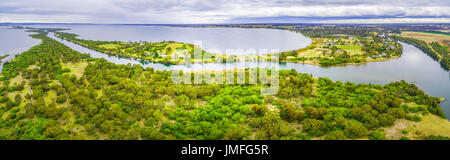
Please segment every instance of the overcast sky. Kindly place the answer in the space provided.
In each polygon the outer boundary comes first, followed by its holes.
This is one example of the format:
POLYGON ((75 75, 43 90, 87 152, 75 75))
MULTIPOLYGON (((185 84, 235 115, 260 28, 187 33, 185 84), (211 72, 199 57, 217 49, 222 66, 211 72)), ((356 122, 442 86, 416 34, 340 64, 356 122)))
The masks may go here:
POLYGON ((49 22, 72 23, 121 23, 163 24, 172 23, 176 24, 185 23, 405 23, 425 22, 430 23, 450 23, 450 0, 339 0, 223 0, 0 0, 0 22, 49 22))

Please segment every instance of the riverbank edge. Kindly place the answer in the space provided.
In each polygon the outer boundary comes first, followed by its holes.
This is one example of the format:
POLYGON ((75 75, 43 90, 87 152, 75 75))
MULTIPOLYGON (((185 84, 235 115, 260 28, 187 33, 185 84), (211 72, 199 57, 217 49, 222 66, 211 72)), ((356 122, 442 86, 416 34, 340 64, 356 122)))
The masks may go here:
MULTIPOLYGON (((389 58, 383 58, 383 57, 375 59, 365 59, 366 61, 365 62, 355 63, 347 63, 335 64, 327 65, 319 64, 321 63, 317 60, 313 60, 299 61, 286 60, 278 61, 280 62, 289 63, 306 64, 323 67, 343 66, 352 65, 354 66, 361 65, 373 62, 380 62, 400 58, 400 56, 393 56, 389 58)), ((87 45, 80 43, 77 41, 73 41, 69 39, 61 38, 64 39, 65 40, 81 46, 85 48, 93 50, 102 53, 114 56, 138 60, 147 61, 151 63, 155 63, 173 65, 177 65, 184 64, 186 63, 180 62, 166 62, 168 63, 151 61, 142 59, 138 57, 130 57, 120 56, 115 54, 103 52, 102 51, 87 47, 87 45)), ((209 61, 198 61, 193 60, 191 64, 202 64, 211 63, 215 63, 217 62, 209 61)), ((240 55, 217 55, 220 56, 236 56, 233 62, 238 62, 242 60, 242 57, 237 57, 240 55)), ((256 58, 258 59, 257 61, 251 60, 243 60, 246 62, 265 62, 261 60, 258 60, 261 58, 256 58)), ((54 33, 55 37, 62 38, 56 34, 55 34, 54 33)), ((290 31, 296 33, 298 34, 302 34, 300 33, 295 31, 290 31)), ((285 31, 289 31, 291 30, 283 30, 285 31)), ((226 62, 224 63, 228 63, 230 62, 226 62)), ((278 29, 281 30, 283 29, 278 29)), ((266 54, 269 55, 271 54, 266 54)))
MULTIPOLYGON (((412 45, 419 49, 441 65, 441 67, 447 71, 450 71, 450 68, 447 66, 445 64, 442 60, 442 55, 435 53, 435 52, 432 48, 428 48, 432 50, 427 50, 421 46, 417 44, 413 43, 410 43, 406 42, 406 38, 407 40, 408 38, 420 41, 422 41, 422 40, 416 38, 406 37, 398 35, 394 35, 394 37, 393 38, 398 40, 398 41, 412 45)), ((424 42, 426 43, 427 42, 423 41, 424 42)), ((428 45, 427 47, 429 47, 428 45)))

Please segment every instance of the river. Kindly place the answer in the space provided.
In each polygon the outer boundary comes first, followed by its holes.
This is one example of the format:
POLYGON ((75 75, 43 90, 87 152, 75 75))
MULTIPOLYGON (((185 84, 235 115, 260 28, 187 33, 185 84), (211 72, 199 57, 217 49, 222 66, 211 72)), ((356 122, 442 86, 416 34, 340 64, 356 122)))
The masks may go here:
MULTIPOLYGON (((316 77, 327 77, 336 81, 348 81, 358 83, 363 83, 386 84, 394 81, 405 80, 415 84, 431 96, 450 98, 450 76, 449 72, 444 70, 439 64, 419 49, 410 44, 402 43, 403 47, 403 54, 400 58, 379 62, 375 62, 359 65, 336 66, 330 67, 322 67, 308 64, 286 63, 280 63, 279 69, 296 69, 298 72, 311 74, 316 77)), ((217 64, 213 63, 203 64, 179 65, 167 65, 152 63, 144 63, 138 60, 116 57, 85 48, 73 43, 57 38, 53 34, 49 34, 49 36, 80 52, 88 53, 95 58, 104 58, 109 61, 119 64, 139 64, 145 67, 151 67, 157 70, 171 70, 178 69, 186 71, 195 70, 199 70, 203 68, 220 70, 220 69, 232 67, 255 67, 259 65, 255 62, 239 62, 231 64, 217 64)), ((448 100, 439 104, 449 119, 450 117, 450 101, 448 100)), ((124 36, 122 40, 131 37, 123 32, 109 32, 111 37, 117 37, 124 36)), ((219 33, 213 34, 211 30, 215 30, 222 33, 223 30, 216 28, 207 28, 209 34, 220 36, 216 39, 224 38, 219 33)), ((101 36, 97 37, 93 36, 87 39, 102 40, 101 36)), ((173 29, 181 28, 184 32, 189 32, 186 28, 176 27, 169 27, 173 29)), ((303 42, 296 47, 304 47, 303 44, 307 44, 311 42, 303 42)), ((81 31, 77 31, 82 37, 87 37, 81 31)), ((246 32, 254 29, 244 29, 239 32, 246 32)), ((249 32, 235 35, 243 35, 247 36, 249 32)), ((195 28, 196 34, 198 29, 206 29, 204 28, 195 28)), ((115 38, 112 40, 119 40, 122 38, 115 38)), ((257 48, 261 46, 255 46, 251 48, 257 48)), ((263 29, 256 29, 259 31, 265 30, 263 29)), ((302 36, 300 33, 295 35, 302 36)), ((248 44, 243 46, 252 46, 248 44)), ((139 39, 139 36, 134 37, 139 39)), ((167 40, 174 40, 172 39, 164 39, 167 40)), ((131 39, 135 41, 138 39, 131 39)))

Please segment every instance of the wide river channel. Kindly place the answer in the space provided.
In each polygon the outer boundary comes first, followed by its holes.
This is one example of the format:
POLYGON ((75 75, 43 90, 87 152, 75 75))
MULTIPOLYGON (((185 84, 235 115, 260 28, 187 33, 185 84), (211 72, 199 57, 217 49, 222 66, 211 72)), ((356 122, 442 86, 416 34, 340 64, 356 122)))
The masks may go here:
MULTIPOLYGON (((65 32, 78 34, 82 39, 101 40, 138 41, 148 41, 155 42, 164 40, 191 43, 195 41, 201 40, 206 51, 209 48, 220 49, 277 49, 281 51, 285 51, 307 47, 312 42, 309 38, 297 33, 286 31, 267 29, 221 28, 195 28, 160 26, 123 25, 35 25, 31 27, 71 28, 65 32)), ((326 67, 322 67, 308 64, 284 63, 279 64, 279 69, 295 69, 299 72, 311 74, 316 77, 327 77, 332 80, 347 81, 358 83, 386 84, 395 81, 405 80, 415 84, 431 96, 450 98, 450 73, 446 71, 435 61, 419 49, 407 43, 402 43, 403 47, 403 53, 400 58, 379 62, 375 62, 359 65, 353 65, 326 67)), ((228 64, 220 64, 214 63, 182 65, 168 65, 153 63, 145 63, 140 60, 116 57, 85 48, 76 44, 60 39, 50 33, 49 36, 82 53, 88 53, 95 58, 104 58, 109 61, 119 64, 139 64, 145 67, 151 67, 157 70, 182 70, 186 71, 206 69, 243 68, 257 67, 259 63, 239 62, 228 64)), ((22 52, 23 50, 39 43, 39 40, 31 39, 24 30, 12 29, 0 26, 0 56, 7 54, 13 55, 22 52)), ((449 118, 450 116, 450 101, 448 100, 439 104, 449 118)), ((14 56, 10 56, 2 61, 10 60, 14 56)))

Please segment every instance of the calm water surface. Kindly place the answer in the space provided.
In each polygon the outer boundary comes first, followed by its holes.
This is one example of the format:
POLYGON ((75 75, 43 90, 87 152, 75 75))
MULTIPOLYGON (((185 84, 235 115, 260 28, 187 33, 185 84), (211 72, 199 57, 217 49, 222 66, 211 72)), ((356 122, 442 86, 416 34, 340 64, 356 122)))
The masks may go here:
MULTIPOLYGON (((311 39, 298 33, 283 30, 269 29, 225 28, 201 28, 179 27, 157 26, 129 25, 34 25, 30 27, 34 27, 71 28, 65 32, 74 33, 80 36, 81 39, 112 41, 147 41, 151 42, 170 41, 189 43, 194 44, 195 41, 200 41, 204 50, 216 53, 227 54, 226 49, 242 49, 244 50, 253 49, 257 50, 262 49, 266 49, 270 51, 272 49, 277 49, 280 51, 288 51, 303 48, 311 44, 311 39), (214 48, 222 52, 213 51, 214 48)), ((230 54, 239 54, 237 53, 233 52, 230 54)))
MULTIPOLYGON (((394 81, 405 80, 415 84, 431 96, 450 98, 450 73, 441 68, 439 64, 417 48, 406 43, 402 43, 403 47, 403 55, 399 58, 381 62, 376 62, 360 65, 337 66, 331 67, 321 67, 307 64, 285 63, 280 64, 279 69, 296 69, 298 72, 311 74, 316 77, 328 77, 333 80, 345 81, 349 81, 357 83, 363 83, 386 84, 394 81)), ((258 63, 240 62, 229 64, 217 64, 213 63, 205 64, 177 65, 167 65, 151 63, 144 63, 139 60, 120 58, 91 50, 61 39, 57 38, 53 34, 49 34, 49 36, 80 52, 88 53, 95 58, 104 58, 109 61, 119 64, 139 64, 145 67, 151 67, 160 70, 172 70, 177 69, 186 71, 195 70, 199 70, 203 68, 219 70, 232 67, 237 68, 246 68, 257 67, 258 63)), ((450 117, 450 102, 448 100, 440 104, 447 116, 450 117)), ((120 37, 114 40, 120 40, 121 35, 123 35, 122 39, 127 39, 132 37, 121 32, 113 32, 111 37, 120 37)), ((208 30, 211 28, 195 28, 208 30)), ((254 29, 244 29, 251 32, 254 29)), ((250 46, 250 44, 243 44, 243 46, 250 46)), ((262 29, 255 29, 259 31, 265 31, 262 29)), ((1 43, 0 48, 5 47, 1 43)), ((138 41, 138 39, 131 39, 134 41, 138 41)), ((25 40, 31 40, 26 38, 22 37, 25 40)), ((82 37, 87 35, 80 34, 82 37)), ((169 27, 172 28, 180 28, 178 27, 169 27)), ((136 28, 141 28, 141 25, 136 28)), ((21 36, 27 36, 25 34, 21 36)), ((252 47, 257 48, 258 46, 252 47)), ((119 28, 119 30, 124 28, 119 28)))
POLYGON ((9 56, 1 60, 2 62, 0 66, 0 72, 1 70, 4 62, 8 61, 15 57, 15 55, 19 54, 40 43, 40 40, 29 37, 30 32, 25 32, 25 30, 17 29, 11 29, 11 27, 7 26, 0 26, 0 56, 9 55, 9 56))

